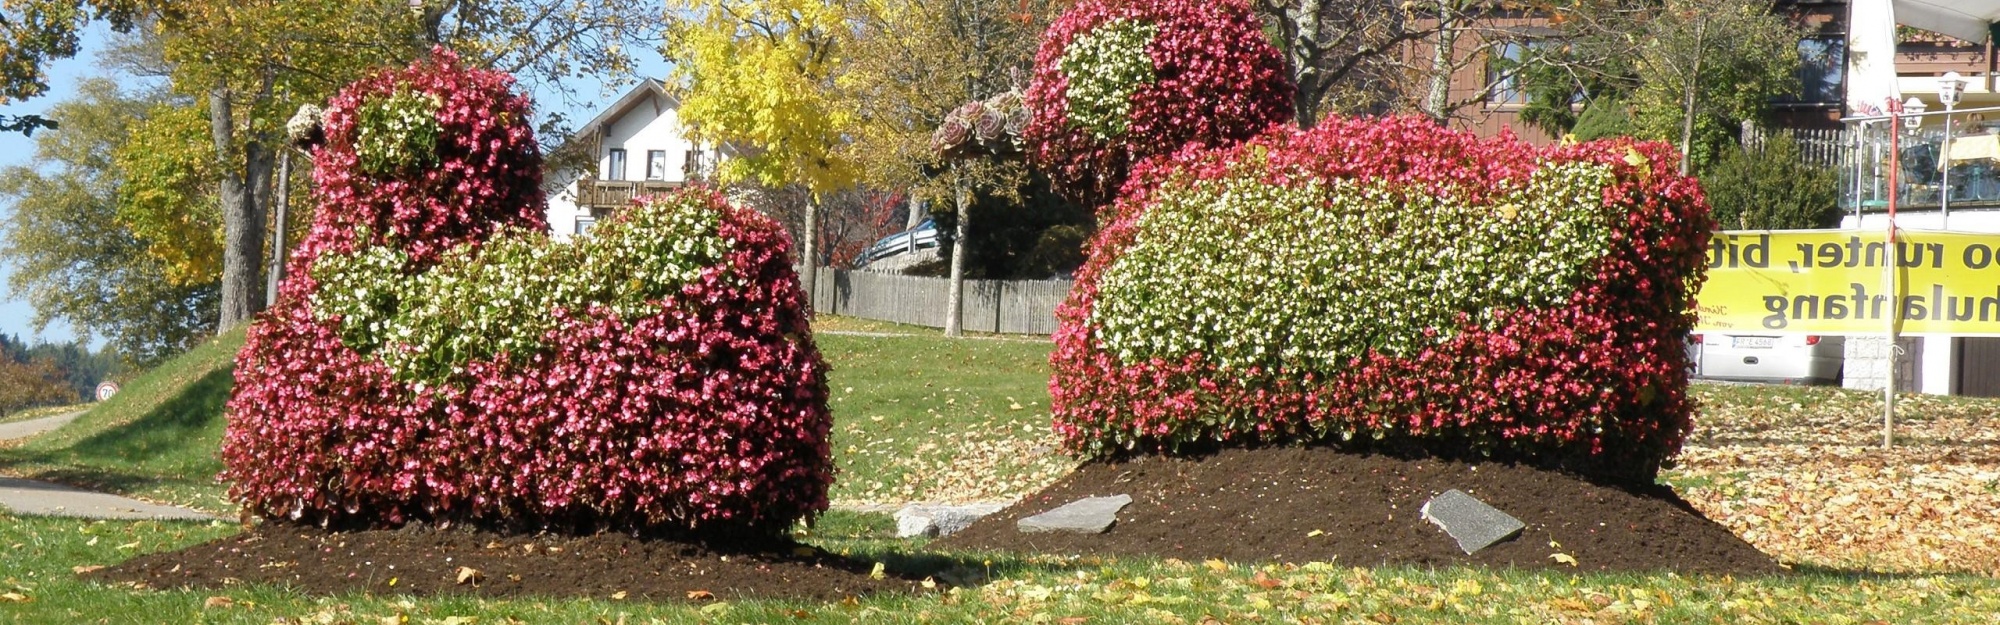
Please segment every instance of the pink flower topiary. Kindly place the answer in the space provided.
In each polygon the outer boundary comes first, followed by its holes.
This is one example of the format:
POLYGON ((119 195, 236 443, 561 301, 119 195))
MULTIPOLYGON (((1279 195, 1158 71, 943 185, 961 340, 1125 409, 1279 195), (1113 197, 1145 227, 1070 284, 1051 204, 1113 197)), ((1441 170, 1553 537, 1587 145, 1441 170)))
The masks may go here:
POLYGON ((1069 300, 1060 308, 1051 386, 1056 428, 1070 449, 1091 456, 1277 442, 1329 443, 1356 448, 1420 449, 1433 454, 1518 460, 1623 480, 1647 481, 1680 446, 1692 423, 1684 345, 1712 222, 1695 180, 1674 173, 1675 151, 1665 144, 1620 142, 1537 148, 1508 137, 1486 141, 1412 117, 1383 120, 1329 119, 1311 131, 1280 130, 1233 149, 1189 150, 1141 169, 1098 236, 1069 300))
POLYGON ((826 509, 832 475, 825 365, 816 349, 783 226, 702 188, 648 199, 608 219, 582 241, 551 244, 544 235, 509 226, 540 226, 539 155, 527 126, 527 105, 504 75, 459 67, 447 54, 357 83, 333 101, 316 174, 323 196, 310 239, 296 254, 279 303, 256 321, 238 358, 222 455, 233 498, 261 517, 337 527, 391 527, 415 521, 520 529, 777 533, 826 509), (435 114, 434 128, 411 111, 435 114), (393 126, 418 132, 380 134, 393 126))
POLYGON ((1030 156, 1073 200, 1092 205, 1103 205, 1118 191, 1130 167, 1146 158, 1172 153, 1185 145, 1228 146, 1291 119, 1293 87, 1281 53, 1264 39, 1260 22, 1242 0, 1095 0, 1082 3, 1061 16, 1046 34, 1036 56, 1034 77, 1025 98, 1031 118, 1024 132, 1030 156))

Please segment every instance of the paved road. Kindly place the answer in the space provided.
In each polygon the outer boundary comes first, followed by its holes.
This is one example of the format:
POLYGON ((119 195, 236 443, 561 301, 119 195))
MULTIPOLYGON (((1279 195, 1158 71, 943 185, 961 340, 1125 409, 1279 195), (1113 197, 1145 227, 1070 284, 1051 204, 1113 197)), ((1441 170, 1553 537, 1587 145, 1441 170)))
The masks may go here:
POLYGON ((119 496, 85 490, 59 484, 0 476, 0 507, 21 515, 79 517, 84 518, 129 520, 148 519, 189 520, 217 520, 221 518, 186 508, 155 504, 119 496))
MULTIPOLYGON (((139 519, 214 520, 221 518, 191 509, 163 505, 46 482, 0 476, 0 507, 20 515, 54 516, 128 520, 139 519)), ((24 439, 59 428, 76 419, 84 410, 45 418, 0 425, 0 442, 24 439)))
POLYGON ((72 412, 31 420, 10 423, 0 424, 0 442, 26 438, 59 428, 75 420, 87 410, 79 410, 72 412))

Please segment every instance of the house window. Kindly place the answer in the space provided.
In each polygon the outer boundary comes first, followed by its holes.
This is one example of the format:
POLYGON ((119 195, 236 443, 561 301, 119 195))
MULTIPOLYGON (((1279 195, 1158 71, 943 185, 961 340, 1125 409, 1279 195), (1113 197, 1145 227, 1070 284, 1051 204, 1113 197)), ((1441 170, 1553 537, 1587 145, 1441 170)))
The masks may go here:
POLYGON ((619 181, 626 180, 626 150, 619 148, 614 148, 609 150, 605 175, 605 180, 619 181))
POLYGON ((578 217, 575 222, 573 234, 578 235, 583 235, 589 233, 596 223, 596 219, 592 217, 578 217))
POLYGON ((667 170, 666 159, 666 150, 648 150, 647 155, 647 180, 665 180, 667 170))
POLYGON ((1496 106, 1514 106, 1525 105, 1529 99, 1520 76, 1527 53, 1537 42, 1531 41, 1501 41, 1492 48, 1487 65, 1488 104, 1496 106))
POLYGON ((1804 37, 1798 43, 1800 62, 1796 74, 1800 88, 1797 94, 1780 98, 1781 101, 1795 103, 1836 103, 1842 100, 1842 89, 1846 61, 1844 35, 1804 37))

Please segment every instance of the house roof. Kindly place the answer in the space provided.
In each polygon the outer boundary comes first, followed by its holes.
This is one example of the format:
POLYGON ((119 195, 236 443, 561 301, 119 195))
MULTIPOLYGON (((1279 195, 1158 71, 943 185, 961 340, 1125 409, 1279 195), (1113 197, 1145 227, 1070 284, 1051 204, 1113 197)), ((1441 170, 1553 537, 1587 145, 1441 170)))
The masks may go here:
POLYGON ((2000 20, 2000 0, 1893 0, 1896 22, 1901 24, 1948 35, 1968 42, 1985 42, 1990 35, 1992 23, 2000 20))
MULTIPOLYGON (((586 123, 571 133, 546 154, 546 165, 551 171, 575 169, 594 169, 597 156, 593 153, 609 126, 642 104, 659 101, 662 108, 678 107, 680 101, 658 79, 646 78, 632 88, 586 123)), ((551 183, 558 178, 550 178, 551 183)))
POLYGON ((650 102, 657 98, 665 100, 664 107, 673 107, 679 104, 678 98, 669 92, 661 81, 651 78, 646 78, 627 92, 611 105, 577 130, 574 136, 583 137, 604 132, 608 126, 628 113, 640 104, 650 102))

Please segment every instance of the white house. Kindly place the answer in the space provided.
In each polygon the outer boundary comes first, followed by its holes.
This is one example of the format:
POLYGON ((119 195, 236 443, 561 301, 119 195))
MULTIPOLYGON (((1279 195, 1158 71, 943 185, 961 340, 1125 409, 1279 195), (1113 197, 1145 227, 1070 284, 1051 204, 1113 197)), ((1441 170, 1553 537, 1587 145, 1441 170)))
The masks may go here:
POLYGON ((587 232, 600 218, 646 194, 670 190, 710 176, 720 151, 691 142, 678 116, 679 101, 657 79, 644 80, 579 129, 557 153, 587 164, 549 171, 544 181, 549 190, 547 219, 555 237, 562 238, 587 232))

